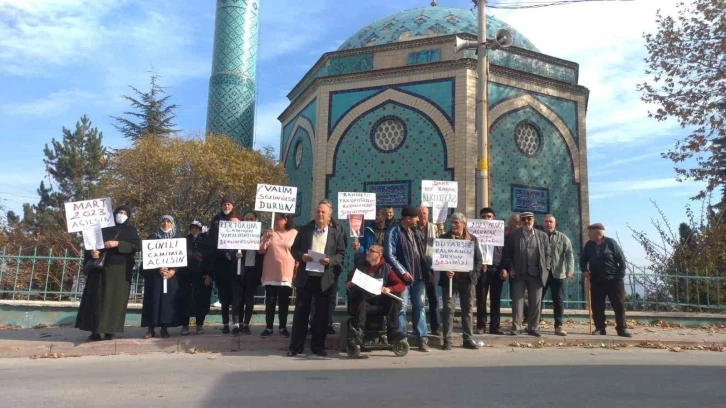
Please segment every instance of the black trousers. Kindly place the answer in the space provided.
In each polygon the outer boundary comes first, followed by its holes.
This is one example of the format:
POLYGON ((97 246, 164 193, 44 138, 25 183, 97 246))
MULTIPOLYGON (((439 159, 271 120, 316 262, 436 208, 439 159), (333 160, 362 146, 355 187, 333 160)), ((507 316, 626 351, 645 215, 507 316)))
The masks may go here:
POLYGON ((544 299, 549 287, 553 304, 555 328, 562 327, 563 323, 564 307, 564 302, 563 297, 565 280, 555 278, 550 274, 547 283, 542 292, 542 306, 544 303, 544 299))
POLYGON ((428 301, 429 308, 428 311, 428 320, 432 331, 437 331, 440 326, 438 311, 438 306, 437 285, 433 282, 429 282, 426 286, 426 294, 428 301))
MULTIPOLYGON (((206 317, 209 313, 212 290, 212 286, 204 286, 204 278, 198 278, 194 280, 193 295, 193 314, 196 320, 196 326, 203 326, 206 317)), ((181 324, 187 326, 190 324, 190 315, 182 319, 181 324)))
POLYGON ((389 335, 399 332, 399 314, 401 310, 402 304, 396 300, 386 295, 374 296, 367 296, 365 291, 354 285, 348 293, 348 303, 349 313, 355 318, 355 327, 364 331, 369 307, 376 305, 382 308, 387 319, 387 331, 389 335))
POLYGON ((605 299, 608 298, 615 314, 616 324, 616 330, 622 330, 627 329, 625 315, 625 307, 624 303, 625 293, 624 283, 623 279, 612 279, 608 280, 592 280, 590 287, 592 313, 596 329, 606 329, 605 310, 605 299))
POLYGON ((484 329, 487 324, 487 308, 486 304, 488 296, 490 301, 490 314, 489 322, 490 332, 500 330, 501 310, 501 298, 504 282, 501 278, 497 270, 492 270, 480 275, 476 285, 476 289, 477 329, 484 329))
POLYGON ((257 281, 246 280, 243 278, 233 278, 231 283, 233 300, 232 298, 232 313, 233 323, 240 323, 249 324, 253 312, 254 304, 254 297, 257 287, 257 281))
MULTIPOLYGON (((318 305, 327 305, 333 288, 323 291, 321 285, 321 277, 316 277, 309 276, 304 287, 296 287, 296 300, 291 337, 291 343, 289 349, 299 353, 303 352, 306 338, 309 319, 310 308, 313 298, 318 305)), ((313 352, 325 350, 325 343, 327 335, 327 325, 329 309, 326 307, 317 307, 313 319, 311 326, 312 331, 311 344, 311 348, 313 352)))
POLYGON ((224 325, 229 325, 230 307, 233 303, 234 297, 234 293, 232 279, 226 276, 218 276, 220 277, 215 277, 215 279, 218 291, 219 301, 221 304, 221 311, 222 321, 224 325))
POLYGON ((281 286, 265 285, 266 297, 265 306, 266 328, 272 330, 274 325, 275 309, 279 302, 279 327, 283 328, 287 326, 287 322, 289 311, 290 300, 292 293, 292 288, 287 286, 281 286))

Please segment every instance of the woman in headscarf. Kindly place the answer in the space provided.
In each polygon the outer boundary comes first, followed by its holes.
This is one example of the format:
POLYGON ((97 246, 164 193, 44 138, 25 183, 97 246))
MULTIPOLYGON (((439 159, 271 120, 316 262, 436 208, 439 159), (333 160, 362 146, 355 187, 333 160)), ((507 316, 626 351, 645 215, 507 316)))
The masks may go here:
POLYGON ((181 335, 188 335, 190 318, 195 316, 196 324, 196 334, 204 334, 203 324, 210 311, 210 303, 212 288, 212 279, 207 269, 207 264, 204 263, 203 246, 207 234, 203 232, 203 225, 198 221, 193 221, 189 228, 190 233, 187 237, 187 254, 188 258, 186 272, 181 276, 177 275, 180 281, 180 295, 181 307, 176 308, 181 317, 182 330, 181 335))
POLYGON ((75 327, 92 333, 89 337, 89 341, 100 341, 102 332, 105 340, 112 340, 115 333, 123 333, 132 274, 135 263, 135 254, 142 248, 137 229, 130 225, 131 208, 121 205, 114 212, 115 226, 102 229, 104 248, 99 251, 84 251, 84 263, 104 256, 104 263, 102 268, 90 271, 86 279, 84 290, 79 308, 75 327))
MULTIPOLYGON (((144 293, 142 309, 141 327, 148 327, 147 332, 144 336, 145 340, 156 336, 155 327, 161 327, 160 333, 162 338, 169 338, 168 327, 178 325, 174 304, 179 302, 176 297, 179 286, 177 272, 183 273, 183 268, 170 268, 162 267, 157 269, 148 269, 143 271, 144 277, 144 293), (165 278, 167 287, 166 294, 162 292, 165 278)), ((177 234, 173 217, 169 215, 165 215, 160 218, 160 225, 157 231, 151 234, 148 239, 151 240, 180 238, 177 234)))

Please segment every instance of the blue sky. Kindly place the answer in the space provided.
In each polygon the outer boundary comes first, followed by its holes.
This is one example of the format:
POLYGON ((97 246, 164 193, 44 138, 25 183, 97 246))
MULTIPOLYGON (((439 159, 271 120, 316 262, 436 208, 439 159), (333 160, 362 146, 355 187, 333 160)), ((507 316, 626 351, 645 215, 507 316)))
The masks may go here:
MULTIPOLYGON (((17 211, 25 201, 37 202, 35 190, 44 175, 42 148, 54 137, 60 138, 62 125, 70 128, 85 113, 104 134, 107 146, 120 147, 127 144, 113 127, 111 118, 128 108, 120 96, 129 93, 127 84, 146 90, 151 67, 162 77, 162 84, 170 88, 174 103, 179 104, 177 124, 184 132, 202 132, 205 126, 208 80, 210 74, 215 0, 0 0, 0 139, 3 153, 0 171, 0 204, 17 211)), ((672 164, 659 156, 685 133, 676 123, 659 123, 647 117, 648 106, 642 103, 634 86, 645 79, 645 48, 641 33, 653 31, 656 8, 674 14, 676 0, 638 0, 634 2, 594 3, 529 10, 489 11, 518 30, 546 54, 580 63, 580 84, 591 89, 587 125, 591 220, 605 223, 608 235, 619 236, 631 261, 644 264, 644 253, 632 238, 628 226, 653 232, 649 220, 657 215, 650 201, 655 200, 675 225, 684 218, 684 207, 700 187, 697 183, 676 183, 672 164)), ((404 9, 429 6, 430 0, 371 0, 366 2, 347 0, 262 0, 256 134, 258 148, 267 145, 278 147, 280 127, 277 117, 287 105, 285 95, 325 51, 333 51, 349 36, 369 22, 404 9)), ((438 0, 441 6, 471 8, 471 0, 438 0)))

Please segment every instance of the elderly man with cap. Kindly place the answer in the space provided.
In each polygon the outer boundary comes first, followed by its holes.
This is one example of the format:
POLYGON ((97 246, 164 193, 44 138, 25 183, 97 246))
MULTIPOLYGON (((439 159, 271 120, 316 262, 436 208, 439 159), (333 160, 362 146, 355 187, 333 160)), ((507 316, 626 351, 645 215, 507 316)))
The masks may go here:
POLYGON ((512 277, 512 301, 513 325, 511 335, 517 335, 522 329, 524 298, 525 288, 528 293, 529 306, 527 334, 538 337, 542 335, 538 332, 540 317, 540 308, 543 289, 547 282, 551 268, 550 240, 547 234, 534 228, 534 215, 530 212, 520 213, 521 227, 511 232, 506 239, 502 263, 505 273, 512 277))
POLYGON ((616 320, 616 330, 618 335, 624 337, 632 337, 631 333, 627 331, 624 300, 625 296, 624 281, 626 262, 622 250, 615 240, 604 235, 604 225, 596 222, 588 227, 590 241, 586 242, 580 257, 580 268, 585 279, 590 280, 590 294, 593 319, 596 327, 592 335, 606 335, 605 308, 605 297, 609 298, 616 320))
POLYGON ((385 240, 384 253, 385 260, 392 266, 395 273, 407 285, 401 296, 404 300, 399 318, 399 330, 406 332, 406 313, 409 297, 412 305, 412 316, 414 331, 417 338, 417 344, 421 352, 431 352, 428 345, 425 306, 426 286, 432 277, 429 271, 429 266, 426 260, 425 238, 417 225, 420 214, 419 208, 407 206, 402 209, 400 221, 393 226, 387 231, 385 240))

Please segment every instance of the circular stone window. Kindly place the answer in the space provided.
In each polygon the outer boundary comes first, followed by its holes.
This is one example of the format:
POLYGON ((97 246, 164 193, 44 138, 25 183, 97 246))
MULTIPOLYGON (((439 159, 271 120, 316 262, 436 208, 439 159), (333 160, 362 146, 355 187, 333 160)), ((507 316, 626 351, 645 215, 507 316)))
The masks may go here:
POLYGON ((299 168, 302 162, 303 154, 303 150, 302 143, 298 141, 295 148, 294 157, 295 168, 299 168))
POLYGON ((379 120, 373 127, 371 137, 373 145, 382 152, 392 152, 401 147, 406 137, 406 127, 403 121, 396 117, 386 117, 379 120))
POLYGON ((527 122, 522 122, 515 127, 515 142, 517 147, 521 153, 528 157, 534 157, 542 149, 542 138, 539 129, 532 124, 527 122))

